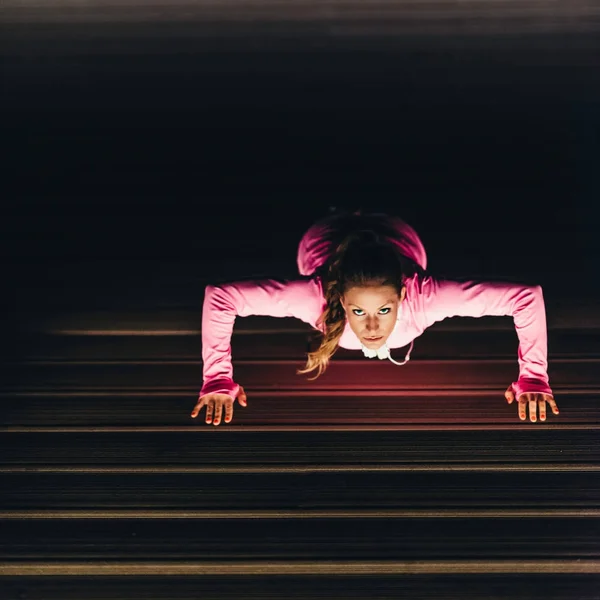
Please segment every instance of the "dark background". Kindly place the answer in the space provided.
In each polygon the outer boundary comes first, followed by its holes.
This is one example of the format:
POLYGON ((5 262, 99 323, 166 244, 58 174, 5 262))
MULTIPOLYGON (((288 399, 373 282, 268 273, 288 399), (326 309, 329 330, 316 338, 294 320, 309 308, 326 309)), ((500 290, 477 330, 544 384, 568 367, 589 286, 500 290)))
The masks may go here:
MULTIPOLYGON (((251 3, 241 0, 227 5, 178 2, 160 5, 91 2, 76 10, 51 2, 38 9, 8 1, 2 23, 4 103, 3 118, 5 207, 1 233, 5 271, 21 305, 51 301, 52 290, 81 287, 95 277, 104 290, 169 274, 194 272, 199 278, 291 272, 295 269, 295 247, 302 232, 331 206, 388 211, 405 218, 421 235, 429 253, 430 269, 444 273, 524 276, 546 285, 597 288, 600 98, 598 17, 584 5, 520 3, 430 3, 375 3, 367 10, 359 3, 251 3)), ((175 291, 167 302, 178 303, 175 291)))
POLYGON ((598 360, 600 139, 600 16, 596 2, 569 0, 1 0, 0 25, 2 84, 0 274, 2 434, 1 445, 2 531, 0 565, 58 567, 64 575, 0 577, 0 597, 151 597, 281 597, 535 598, 597 598, 597 577, 583 559, 597 558, 598 501, 598 360), (511 327, 460 322, 419 339, 411 363, 400 372, 381 361, 359 363, 349 350, 316 385, 292 374, 307 342, 304 330, 256 320, 234 341, 238 376, 250 390, 250 408, 238 410, 229 430, 189 418, 201 384, 201 314, 204 285, 213 279, 294 274, 296 245, 303 231, 332 206, 388 211, 406 219, 421 234, 433 273, 522 278, 543 284, 549 323, 549 373, 562 415, 543 424, 521 423, 502 397, 516 354, 511 327), (271 568, 310 556, 328 563, 331 557, 405 559, 431 565, 432 575, 381 577, 359 568, 356 576, 207 576, 206 561, 271 568), (76 577, 65 575, 72 561, 93 569, 108 560, 157 566, 151 577, 76 577), (303 519, 302 512, 384 509, 426 508, 422 517, 303 519), (165 577, 163 565, 199 561, 198 577, 165 577), (263 470, 264 465, 331 465, 323 472, 263 470), (459 559, 455 574, 441 576, 439 557, 459 559), (261 510, 298 511, 298 519, 267 519, 261 510), (252 511, 246 519, 211 518, 216 512, 252 511), (180 467, 232 467, 232 471, 192 472, 180 467), (202 518, 176 519, 176 510, 203 512, 202 518), (132 518, 99 517, 116 510, 131 510, 132 518), (164 511, 161 519, 146 518, 137 508, 164 511), (374 468, 377 464, 409 466, 396 472, 374 468), (527 509, 528 515, 506 518, 505 510, 527 509), (504 573, 503 560, 515 562, 515 573, 504 573), (465 519, 444 514, 461 506, 465 519))

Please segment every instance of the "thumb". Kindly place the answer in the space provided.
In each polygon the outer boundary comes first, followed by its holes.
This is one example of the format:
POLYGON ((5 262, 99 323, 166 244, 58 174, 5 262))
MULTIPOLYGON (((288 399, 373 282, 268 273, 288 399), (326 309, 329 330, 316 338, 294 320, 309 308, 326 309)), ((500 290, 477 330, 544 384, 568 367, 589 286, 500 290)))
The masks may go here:
POLYGON ((245 392, 242 386, 239 386, 239 391, 237 399, 240 404, 241 405, 245 407, 247 406, 247 397, 245 392))
POLYGON ((515 399, 515 396, 513 391, 512 390, 512 386, 513 385, 509 386, 505 393, 505 397, 507 400, 510 405, 515 399))

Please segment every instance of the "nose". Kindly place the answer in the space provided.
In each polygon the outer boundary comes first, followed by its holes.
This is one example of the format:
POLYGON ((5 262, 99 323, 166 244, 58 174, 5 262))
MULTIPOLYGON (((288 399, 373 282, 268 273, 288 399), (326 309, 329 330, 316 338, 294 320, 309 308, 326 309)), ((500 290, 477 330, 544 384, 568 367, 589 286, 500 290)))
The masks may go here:
POLYGON ((366 330, 369 335, 373 337, 377 336, 378 328, 378 320, 374 318, 373 319, 367 318, 366 323, 366 330))

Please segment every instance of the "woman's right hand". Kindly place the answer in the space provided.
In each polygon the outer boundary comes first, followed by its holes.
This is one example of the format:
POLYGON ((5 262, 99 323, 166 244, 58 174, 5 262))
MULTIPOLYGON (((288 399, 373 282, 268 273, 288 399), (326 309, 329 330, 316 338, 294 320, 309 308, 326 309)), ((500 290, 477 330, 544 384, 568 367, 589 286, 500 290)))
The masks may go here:
MULTIPOLYGON (((233 416, 233 405, 235 401, 232 397, 226 394, 218 393, 213 393, 198 397, 198 401, 191 414, 192 419, 196 417, 205 405, 207 408, 205 420, 207 424, 213 423, 215 426, 220 424, 223 410, 225 406, 225 422, 230 423, 233 416)), ((247 407, 247 399, 246 394, 242 386, 239 387, 237 399, 241 406, 247 407)))

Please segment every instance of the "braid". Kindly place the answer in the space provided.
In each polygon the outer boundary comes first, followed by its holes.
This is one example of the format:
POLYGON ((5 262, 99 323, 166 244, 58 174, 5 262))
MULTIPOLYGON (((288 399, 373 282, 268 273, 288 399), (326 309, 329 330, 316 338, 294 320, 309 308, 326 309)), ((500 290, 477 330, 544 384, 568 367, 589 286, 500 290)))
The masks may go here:
POLYGON ((354 231, 345 236, 343 240, 339 243, 331 257, 328 266, 324 265, 322 280, 326 305, 316 324, 323 334, 319 348, 313 352, 309 352, 305 368, 297 371, 297 374, 307 374, 317 369, 317 375, 309 380, 314 380, 324 373, 328 366, 331 358, 338 348, 339 341, 344 331, 346 323, 345 311, 342 305, 342 299, 347 283, 357 279, 345 273, 343 264, 347 256, 349 247, 359 241, 364 241, 368 236, 371 244, 377 244, 378 239, 374 232, 354 231))

